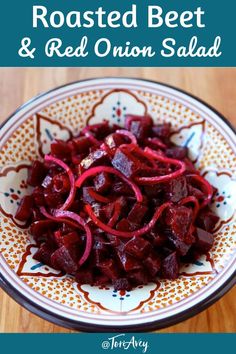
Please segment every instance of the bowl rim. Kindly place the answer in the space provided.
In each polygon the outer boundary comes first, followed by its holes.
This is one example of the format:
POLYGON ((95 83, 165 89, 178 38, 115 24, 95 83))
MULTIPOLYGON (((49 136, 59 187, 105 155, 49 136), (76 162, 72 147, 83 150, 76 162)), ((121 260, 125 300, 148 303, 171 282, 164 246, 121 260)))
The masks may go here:
MULTIPOLYGON (((195 304, 191 309, 187 309, 175 315, 165 318, 145 323, 118 326, 113 324, 111 325, 93 324, 66 318, 51 311, 45 309, 22 294, 9 282, 5 279, 0 270, 0 287, 11 297, 18 303, 31 312, 52 323, 71 329, 89 332, 114 332, 118 331, 123 332, 136 332, 156 330, 174 325, 187 319, 201 312, 213 304, 231 289, 236 283, 236 269, 232 274, 223 284, 205 299, 200 302, 195 304)), ((140 81, 155 84, 178 91, 192 98, 205 106, 218 116, 221 120, 225 122, 234 134, 236 137, 236 130, 232 124, 222 114, 209 104, 203 100, 185 90, 179 88, 162 82, 141 78, 137 78, 121 76, 117 77, 113 76, 108 76, 106 77, 97 77, 73 81, 69 83, 61 85, 46 91, 35 96, 18 107, 0 126, 0 131, 4 126, 4 125, 14 117, 21 110, 40 98, 62 88, 77 84, 83 82, 87 82, 101 79, 102 80, 110 79, 119 80, 123 80, 140 81)))

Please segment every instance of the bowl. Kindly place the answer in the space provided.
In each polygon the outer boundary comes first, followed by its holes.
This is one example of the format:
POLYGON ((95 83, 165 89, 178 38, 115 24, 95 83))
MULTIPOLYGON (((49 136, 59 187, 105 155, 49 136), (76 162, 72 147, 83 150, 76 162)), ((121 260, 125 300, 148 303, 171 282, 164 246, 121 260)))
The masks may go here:
POLYGON ((0 211, 1 217, 0 252, 0 279, 2 288, 20 304, 37 315, 64 327, 88 331, 134 331, 158 329, 174 324, 198 313, 217 300, 235 284, 236 244, 236 209, 236 147, 235 132, 225 118, 204 102, 178 89, 159 83, 137 79, 119 78, 103 78, 77 82, 60 87, 35 97, 22 106, 5 121, 0 130, 0 211), (194 264, 185 264, 181 266, 180 277, 176 280, 159 280, 155 283, 137 287, 130 291, 115 291, 112 286, 99 287, 76 283, 73 278, 36 261, 32 257, 37 249, 27 229, 27 225, 21 223, 14 218, 20 198, 31 191, 26 182, 27 172, 32 160, 41 157, 49 151, 51 140, 55 138, 67 139, 76 134, 86 125, 98 122, 105 118, 113 123, 124 124, 125 113, 142 114, 150 113, 155 122, 171 122, 174 129, 171 139, 175 144, 189 147, 189 156, 204 177, 219 190, 210 207, 221 217, 214 234, 215 240, 211 252, 197 260, 194 264))

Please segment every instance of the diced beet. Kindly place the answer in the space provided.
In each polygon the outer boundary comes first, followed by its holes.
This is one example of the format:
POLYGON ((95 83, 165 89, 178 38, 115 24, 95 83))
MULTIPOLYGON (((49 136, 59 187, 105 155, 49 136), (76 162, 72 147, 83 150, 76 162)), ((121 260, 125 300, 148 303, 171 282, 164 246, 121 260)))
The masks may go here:
POLYGON ((114 290, 118 291, 121 290, 129 291, 133 288, 132 287, 129 280, 126 278, 119 278, 115 280, 114 280, 113 284, 114 286, 114 290))
POLYGON ((99 269, 101 270, 103 274, 107 276, 109 279, 114 280, 119 278, 119 270, 118 270, 116 265, 112 259, 109 259, 105 260, 98 265, 99 269))
POLYGON ((206 231, 202 229, 198 228, 196 228, 196 240, 195 247, 203 253, 207 253, 212 247, 214 240, 214 239, 213 235, 206 231))
POLYGON ((137 159, 131 156, 131 154, 128 154, 127 151, 123 151, 118 148, 111 162, 113 166, 114 167, 119 171, 122 173, 127 177, 131 177, 137 172, 140 167, 141 166, 137 163, 137 159))
POLYGON ((156 136, 160 138, 169 138, 171 131, 171 127, 170 123, 164 123, 162 124, 154 125, 152 128, 152 132, 154 136, 156 136))
POLYGON ((104 172, 99 173, 94 179, 94 185, 97 192, 102 193, 107 192, 109 189, 111 185, 111 179, 108 173, 104 172))
POLYGON ((35 205, 37 206, 41 206, 45 205, 44 193, 44 189, 42 187, 38 186, 39 187, 35 187, 32 194, 34 202, 35 205))
POLYGON ((50 188, 52 185, 52 177, 49 175, 45 176, 45 177, 42 182, 41 185, 43 188, 50 188))
POLYGON ((51 190, 52 189, 46 189, 44 192, 44 197, 46 205, 52 208, 57 208, 63 204, 63 201, 61 193, 56 192, 51 190))
POLYGON ((145 194, 151 199, 152 199, 160 195, 160 194, 163 190, 163 185, 161 184, 156 184, 154 185, 148 185, 144 186, 145 194))
POLYGON ((90 130, 94 135, 97 138, 95 139, 101 140, 105 138, 108 134, 112 133, 112 128, 109 126, 108 121, 104 121, 104 122, 92 125, 89 126, 90 130))
POLYGON ((29 169, 27 183, 30 185, 35 187, 36 186, 40 185, 44 178, 47 172, 47 170, 44 164, 41 162, 37 160, 36 159, 33 163, 31 168, 29 169))
POLYGON ((69 146, 68 147, 68 143, 62 140, 56 139, 51 144, 51 154, 56 157, 61 159, 66 158, 68 158, 71 154, 71 150, 69 146))
POLYGON ((55 249, 52 248, 49 244, 45 243, 42 243, 39 248, 33 256, 33 260, 34 259, 45 264, 49 266, 52 266, 51 260, 51 256, 53 253, 55 249))
POLYGON ((64 234, 59 230, 55 232, 54 235, 55 240, 58 246, 59 247, 63 246, 63 245, 68 248, 71 245, 77 243, 81 244, 81 239, 76 231, 73 231, 67 234, 64 234))
POLYGON ((128 219, 124 218, 122 219, 117 223, 116 228, 117 230, 122 231, 135 231, 133 230, 137 229, 137 225, 134 224, 128 221, 128 219))
POLYGON ((182 256, 186 255, 192 245, 195 241, 195 239, 191 234, 188 236, 188 242, 185 241, 187 240, 183 240, 177 237, 173 234, 170 234, 168 238, 172 243, 175 247, 176 250, 178 254, 182 256), (189 240, 190 240, 192 241, 189 242, 189 240))
MULTIPOLYGON (((108 204, 101 206, 100 204, 97 208, 96 216, 97 215, 99 214, 101 219, 105 221, 109 221, 113 214, 114 210, 114 203, 112 202, 110 203, 106 203, 108 204), (99 207, 99 211, 98 209, 99 207)), ((98 205, 97 202, 96 205, 98 205)))
POLYGON ((121 181, 117 181, 113 183, 112 189, 114 193, 124 196, 122 195, 132 195, 132 190, 128 184, 124 183, 121 181))
POLYGON ((91 141, 88 137, 83 136, 75 138, 72 140, 74 148, 77 154, 82 154, 90 152, 89 151, 89 149, 92 145, 91 141))
POLYGON ((109 160, 107 152, 103 150, 96 149, 96 150, 92 152, 83 159, 80 164, 80 169, 81 167, 82 171, 100 165, 108 164, 106 163, 110 161, 109 160))
POLYGON ((170 227, 171 232, 178 238, 185 241, 185 237, 189 231, 190 226, 192 221, 192 210, 184 206, 171 206, 167 211, 165 219, 166 224, 170 227))
POLYGON ((153 277, 155 277, 159 271, 161 267, 161 257, 154 251, 152 251, 144 260, 143 262, 145 267, 146 267, 148 273, 153 277))
POLYGON ((140 203, 136 203, 131 210, 128 215, 128 218, 126 219, 132 223, 134 223, 140 225, 142 221, 148 210, 147 206, 144 205, 140 203))
POLYGON ((205 196, 203 192, 197 188, 192 186, 193 185, 188 184, 188 194, 191 196, 195 196, 197 199, 201 199, 205 197, 203 196, 205 196))
POLYGON ((167 239, 166 235, 161 234, 160 231, 157 230, 157 228, 153 228, 146 237, 148 238, 153 245, 153 246, 157 247, 161 247, 165 244, 167 239))
POLYGON ((144 285, 148 283, 148 278, 147 274, 143 268, 136 270, 131 270, 128 274, 128 276, 131 281, 134 285, 144 285))
POLYGON ((127 114, 125 118, 125 125, 126 129, 130 130, 132 122, 142 122, 143 124, 144 125, 150 128, 151 127, 153 126, 153 120, 151 116, 147 115, 142 116, 140 115, 127 114))
POLYGON ((179 273, 179 264, 176 252, 173 252, 165 258, 162 262, 161 267, 161 271, 163 278, 173 280, 177 278, 179 273))
POLYGON ((165 152, 168 157, 179 160, 183 160, 187 155, 188 151, 187 147, 175 146, 175 147, 168 148, 165 152))
POLYGON ((66 273, 71 274, 75 274, 78 269, 78 265, 76 261, 75 262, 75 257, 73 256, 71 251, 67 248, 64 246, 62 246, 56 250, 51 256, 51 262, 52 264, 60 269, 64 270, 66 273))
POLYGON ((130 272, 130 271, 139 269, 143 266, 140 263, 140 261, 128 254, 122 251, 119 251, 118 249, 117 254, 121 264, 126 272, 130 272))
POLYGON ((149 242, 143 238, 138 236, 135 236, 129 240, 126 244, 124 248, 125 252, 129 253, 132 256, 139 259, 144 259, 146 255, 147 255, 151 248, 151 246, 150 242, 149 242))
POLYGON ((71 187, 70 184, 69 178, 67 174, 65 173, 61 173, 53 177, 53 188, 56 192, 64 194, 69 192, 71 187))
POLYGON ((82 196, 84 203, 86 203, 91 204, 95 202, 94 198, 90 195, 90 191, 95 189, 92 187, 83 187, 82 190, 83 196, 82 196))
POLYGON ((49 230, 53 230, 56 226, 56 224, 54 221, 47 219, 43 220, 40 220, 35 222, 31 224, 30 228, 30 232, 36 239, 36 240, 41 237, 47 234, 49 230))
POLYGON ((127 142, 124 136, 120 134, 116 133, 112 133, 114 134, 109 135, 105 138, 105 142, 107 146, 111 149, 117 148, 119 146, 127 142))
POLYGON ((145 120, 144 119, 142 120, 138 120, 132 121, 129 129, 133 135, 137 138, 137 140, 141 142, 148 137, 148 136, 150 132, 150 125, 146 124, 145 120))
POLYGON ((96 274, 95 277, 94 284, 92 284, 96 286, 100 286, 102 287, 108 285, 110 283, 110 279, 104 274, 96 274))
POLYGON ((209 210, 205 209, 201 211, 200 212, 196 221, 198 226, 203 229, 209 232, 212 232, 214 229, 216 225, 219 220, 219 217, 215 214, 209 210))
POLYGON ((33 200, 32 196, 24 196, 21 200, 16 213, 15 216, 16 219, 22 221, 26 221, 31 217, 32 213, 33 200))
POLYGON ((93 273, 91 269, 86 269, 84 266, 82 269, 82 267, 76 272, 75 276, 75 280, 80 284, 93 284, 94 280, 93 273))
POLYGON ((167 200, 175 203, 188 196, 188 190, 186 178, 183 176, 178 178, 170 180, 169 183, 165 185, 165 195, 167 200))

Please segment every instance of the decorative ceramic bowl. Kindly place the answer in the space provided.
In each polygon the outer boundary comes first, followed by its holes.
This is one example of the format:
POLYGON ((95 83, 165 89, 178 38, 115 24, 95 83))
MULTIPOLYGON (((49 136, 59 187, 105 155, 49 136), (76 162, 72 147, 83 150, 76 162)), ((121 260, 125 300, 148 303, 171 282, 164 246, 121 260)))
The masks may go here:
POLYGON ((236 148, 235 133, 228 123, 221 115, 199 100, 179 90, 157 83, 133 79, 115 78, 106 78, 79 82, 63 86, 34 98, 16 111, 2 126, 0 134, 0 224, 0 257, 1 285, 14 299, 31 311, 54 323, 67 327, 84 330, 107 331, 149 330, 173 324, 194 315, 214 302, 235 284, 236 245, 236 148), (36 247, 25 225, 16 221, 14 217, 20 198, 25 194, 30 193, 30 188, 26 186, 27 171, 33 159, 40 158, 49 151, 50 143, 53 138, 67 139, 76 134, 87 124, 99 122, 105 118, 114 123, 123 124, 126 112, 136 114, 150 114, 156 122, 170 121, 175 130, 171 137, 172 142, 189 147, 189 156, 209 182, 219 190, 210 207, 220 216, 220 221, 216 228, 214 245, 210 253, 193 264, 182 265, 180 277, 176 281, 162 280, 143 286, 139 286, 131 291, 115 291, 112 286, 99 287, 76 283, 72 277, 63 275, 59 272, 32 259, 36 247))

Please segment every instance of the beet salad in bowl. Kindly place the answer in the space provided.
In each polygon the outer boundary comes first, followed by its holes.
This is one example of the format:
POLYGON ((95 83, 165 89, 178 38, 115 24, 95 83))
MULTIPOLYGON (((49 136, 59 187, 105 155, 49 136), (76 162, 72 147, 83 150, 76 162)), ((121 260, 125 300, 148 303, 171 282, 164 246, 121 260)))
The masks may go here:
POLYGON ((1 130, 1 157, 0 162, 1 194, 0 199, 1 211, 0 259, 1 285, 14 299, 35 313, 57 324, 76 329, 102 331, 123 330, 149 330, 174 324, 206 308, 232 287, 235 281, 235 188, 236 154, 235 133, 226 120, 211 108, 197 99, 179 90, 156 83, 134 79, 110 78, 83 81, 61 87, 37 97, 23 106, 6 121, 1 130))

